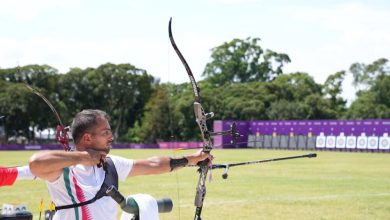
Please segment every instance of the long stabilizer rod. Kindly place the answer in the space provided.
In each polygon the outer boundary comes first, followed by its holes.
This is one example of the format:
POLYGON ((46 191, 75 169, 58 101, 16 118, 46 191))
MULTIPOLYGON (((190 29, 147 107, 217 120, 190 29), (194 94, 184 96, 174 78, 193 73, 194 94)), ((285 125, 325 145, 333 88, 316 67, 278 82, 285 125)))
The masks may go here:
POLYGON ((227 179, 228 175, 228 171, 230 167, 245 165, 247 165, 259 163, 263 163, 277 161, 293 159, 302 158, 310 158, 317 157, 317 154, 315 153, 311 153, 309 154, 302 155, 296 156, 284 157, 268 159, 251 161, 235 163, 223 164, 213 164, 211 168, 212 169, 225 169, 223 175, 222 173, 222 178, 225 179, 227 179))

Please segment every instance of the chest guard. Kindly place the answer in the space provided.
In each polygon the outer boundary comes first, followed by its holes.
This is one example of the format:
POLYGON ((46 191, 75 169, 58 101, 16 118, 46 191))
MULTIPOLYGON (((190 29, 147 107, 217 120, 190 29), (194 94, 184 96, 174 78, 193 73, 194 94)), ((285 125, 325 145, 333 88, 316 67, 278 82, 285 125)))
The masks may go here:
POLYGON ((79 203, 71 204, 70 205, 56 206, 55 208, 56 212, 58 210, 73 208, 82 206, 90 204, 101 198, 105 196, 107 196, 106 191, 109 187, 113 185, 117 188, 118 188, 118 175, 114 164, 111 158, 110 157, 106 157, 105 164, 104 162, 103 168, 105 171, 105 177, 100 189, 99 190, 94 197, 90 200, 79 203))

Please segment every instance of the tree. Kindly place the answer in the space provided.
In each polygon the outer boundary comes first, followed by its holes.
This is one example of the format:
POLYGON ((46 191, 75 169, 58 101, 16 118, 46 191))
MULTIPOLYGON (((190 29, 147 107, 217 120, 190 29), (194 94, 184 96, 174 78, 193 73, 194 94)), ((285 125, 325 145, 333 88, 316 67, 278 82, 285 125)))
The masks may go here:
POLYGON ((387 59, 381 58, 371 64, 367 65, 360 63, 356 63, 351 66, 350 70, 354 77, 354 85, 362 85, 366 88, 360 89, 357 93, 357 98, 351 105, 346 114, 347 118, 359 119, 380 118, 390 118, 390 103, 389 98, 390 92, 390 68, 387 64, 387 59))
POLYGON ((303 100, 307 96, 314 93, 321 93, 321 85, 317 84, 312 77, 305 73, 299 72, 295 72, 297 73, 292 73, 278 76, 275 80, 267 84, 267 88, 269 93, 274 95, 276 99, 295 100, 299 100, 297 101, 303 100))
POLYGON ((206 65, 203 75, 207 77, 207 79, 215 85, 220 86, 229 83, 239 83, 259 81, 263 82, 272 80, 277 76, 283 73, 282 68, 284 64, 290 62, 290 59, 287 54, 279 53, 269 50, 264 51, 258 43, 259 38, 252 38, 249 37, 245 40, 239 39, 234 39, 219 46, 212 49, 212 56, 211 54, 212 61, 206 65))
POLYGON ((302 119, 307 119, 311 117, 308 113, 310 109, 309 106, 305 105, 305 103, 294 101, 290 101, 282 99, 271 103, 271 105, 267 110, 267 115, 269 119, 274 120, 281 120, 302 119))
POLYGON ((390 92, 390 76, 388 75, 386 76, 381 76, 377 78, 372 87, 367 91, 362 90, 357 93, 357 98, 351 105, 346 114, 346 118, 357 119, 361 119, 384 118, 390 118, 390 103, 389 98, 390 92))
POLYGON ((32 86, 43 88, 53 87, 52 77, 58 75, 58 70, 50 66, 46 65, 28 65, 26 66, 18 67, 6 69, 0 69, 0 78, 8 82, 20 83, 24 83, 28 84, 32 86))
POLYGON ((170 106, 169 99, 169 85, 165 84, 161 85, 157 85, 151 97, 146 104, 144 110, 142 119, 137 120, 133 128, 129 129, 126 139, 133 142, 140 143, 140 142, 147 143, 154 143, 158 140, 169 140, 172 132, 172 125, 171 123, 172 119, 170 106))
POLYGON ((384 58, 380 58, 372 63, 372 64, 367 65, 363 63, 355 63, 351 65, 349 69, 353 76, 353 85, 356 87, 363 86, 367 87, 372 86, 378 76, 389 75, 390 71, 390 67, 386 65, 388 61, 388 60, 384 58))
POLYGON ((3 82, 0 88, 0 110, 1 114, 6 116, 4 122, 5 120, 5 125, 6 131, 8 135, 16 135, 20 132, 29 139, 34 139, 34 133, 29 129, 35 127, 42 128, 47 125, 48 119, 48 112, 52 111, 47 107, 47 109, 45 105, 39 98, 30 92, 30 91, 24 84, 18 83, 3 82))
POLYGON ((109 113, 111 117, 111 124, 116 138, 121 139, 121 136, 126 134, 129 127, 133 126, 137 117, 141 117, 142 110, 152 91, 152 87, 154 82, 154 78, 147 74, 146 70, 139 69, 130 64, 122 64, 116 65, 108 63, 95 68, 88 68, 83 70, 79 69, 73 69, 61 79, 60 86, 61 84, 61 99, 65 106, 68 106, 68 115, 70 119, 80 110, 90 108, 96 108, 101 109, 109 113))
POLYGON ((245 120, 266 119, 266 109, 269 104, 269 94, 267 94, 266 83, 262 82, 252 82, 250 83, 240 83, 232 84, 222 87, 217 88, 213 88, 210 92, 210 97, 212 97, 213 102, 209 102, 210 107, 215 113, 215 119, 222 120, 226 119, 235 120, 245 120))
POLYGON ((330 102, 330 108, 334 110, 337 114, 337 115, 339 119, 344 112, 345 112, 346 108, 346 100, 341 97, 342 89, 342 84, 344 80, 345 75, 345 71, 340 71, 336 73, 329 76, 328 77, 325 82, 323 86, 324 95, 328 97, 330 102))
POLYGON ((283 119, 287 120, 292 119, 325 119, 336 118, 336 114, 331 109, 329 103, 324 99, 321 91, 322 87, 314 81, 314 79, 306 73, 298 72, 279 76, 273 81, 266 84, 267 90, 267 94, 270 94, 269 107, 267 107, 267 119, 275 120, 279 120, 283 119))
POLYGON ((27 88, 24 84, 28 84, 34 87, 50 100, 56 107, 56 98, 58 94, 54 93, 58 75, 58 71, 54 68, 47 65, 29 65, 25 66, 6 69, 0 69, 0 80, 6 83, 0 88, 0 108, 2 113, 7 115, 7 122, 14 122, 12 123, 7 123, 7 132, 23 131, 24 135, 30 139, 34 139, 34 133, 29 131, 32 129, 36 129, 41 130, 46 128, 55 126, 57 123, 55 117, 48 117, 48 115, 53 115, 49 107, 38 97, 29 90, 27 88))

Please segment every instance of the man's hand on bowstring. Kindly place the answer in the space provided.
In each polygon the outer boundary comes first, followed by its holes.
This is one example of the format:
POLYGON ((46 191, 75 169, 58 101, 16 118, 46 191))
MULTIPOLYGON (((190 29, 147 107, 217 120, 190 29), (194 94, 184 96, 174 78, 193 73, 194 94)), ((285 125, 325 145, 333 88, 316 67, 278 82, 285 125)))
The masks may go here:
POLYGON ((107 155, 107 152, 102 150, 100 150, 88 149, 84 151, 84 155, 83 159, 80 163, 84 165, 90 166, 94 166, 95 165, 100 164, 100 163, 102 159, 104 161, 107 155))

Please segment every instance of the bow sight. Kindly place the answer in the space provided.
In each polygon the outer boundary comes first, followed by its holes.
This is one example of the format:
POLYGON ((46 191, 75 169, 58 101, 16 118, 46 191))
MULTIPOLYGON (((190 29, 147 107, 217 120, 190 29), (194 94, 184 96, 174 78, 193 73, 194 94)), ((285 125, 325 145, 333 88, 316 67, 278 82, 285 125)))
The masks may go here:
MULTIPOLYGON (((214 136, 227 135, 231 135, 232 139, 231 143, 234 144, 235 144, 238 137, 240 137, 240 135, 237 131, 237 127, 235 122, 233 122, 229 130, 222 131, 216 132, 208 131, 204 132, 205 138, 208 138, 214 136)), ((194 110, 196 121, 199 124, 200 121, 206 121, 211 118, 214 117, 214 112, 204 113, 204 111, 201 104, 198 102, 194 102, 194 110)))

